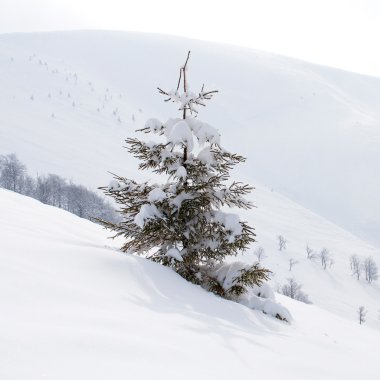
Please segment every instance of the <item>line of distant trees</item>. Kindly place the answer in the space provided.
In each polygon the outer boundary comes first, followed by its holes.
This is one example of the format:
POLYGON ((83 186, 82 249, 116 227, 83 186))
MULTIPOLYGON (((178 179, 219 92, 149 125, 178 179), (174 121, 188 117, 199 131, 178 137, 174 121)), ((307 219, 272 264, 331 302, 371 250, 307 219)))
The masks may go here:
POLYGON ((110 204, 94 192, 81 185, 77 185, 55 174, 50 174, 34 178, 28 174, 26 165, 19 160, 15 154, 0 155, 0 187, 34 198, 46 204, 61 208, 83 218, 94 221, 94 218, 98 218, 115 221, 119 220, 118 215, 110 204))

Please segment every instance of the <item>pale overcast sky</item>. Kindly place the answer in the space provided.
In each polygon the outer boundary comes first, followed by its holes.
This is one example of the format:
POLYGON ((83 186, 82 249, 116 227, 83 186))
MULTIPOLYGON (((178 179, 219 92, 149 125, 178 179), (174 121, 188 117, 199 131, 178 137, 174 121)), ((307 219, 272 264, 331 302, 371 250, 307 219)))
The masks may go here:
POLYGON ((0 33, 84 29, 104 29, 161 33, 183 36, 192 38, 222 42, 255 48, 302 59, 308 61, 341 68, 380 77, 380 0, 193 0, 187 1, 169 0, 0 0, 0 33))

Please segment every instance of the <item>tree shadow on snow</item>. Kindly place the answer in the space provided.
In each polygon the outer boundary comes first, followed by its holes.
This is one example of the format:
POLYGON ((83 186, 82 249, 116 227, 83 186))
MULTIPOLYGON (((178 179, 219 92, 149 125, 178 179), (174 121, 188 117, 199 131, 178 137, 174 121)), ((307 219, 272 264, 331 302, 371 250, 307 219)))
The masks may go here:
MULTIPOLYGON (((220 298, 198 286, 191 284, 170 269, 136 256, 125 254, 125 261, 107 259, 103 266, 111 271, 113 276, 120 276, 121 280, 125 277, 125 294, 124 301, 132 302, 139 307, 148 308, 157 313, 176 314, 187 317, 198 323, 195 324, 186 324, 186 319, 183 319, 182 328, 201 334, 216 335, 228 349, 235 350, 232 342, 238 340, 244 340, 251 344, 265 348, 264 344, 258 343, 256 337, 270 334, 285 335, 280 332, 284 329, 285 323, 261 312, 250 309, 240 304, 220 298), (143 296, 137 295, 128 291, 131 278, 133 278, 143 296)), ((273 349, 268 344, 266 348, 273 349)))

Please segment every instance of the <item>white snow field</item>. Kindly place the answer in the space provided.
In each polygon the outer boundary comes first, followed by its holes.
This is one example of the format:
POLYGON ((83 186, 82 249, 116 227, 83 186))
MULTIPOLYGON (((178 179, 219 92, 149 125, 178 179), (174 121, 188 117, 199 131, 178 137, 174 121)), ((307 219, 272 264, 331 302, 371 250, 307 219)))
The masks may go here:
POLYGON ((99 226, 54 207, 44 205, 33 199, 0 189, 0 228, 1 232, 0 269, 1 308, 0 331, 0 378, 4 380, 25 379, 33 380, 48 379, 102 379, 250 379, 255 378, 301 380, 308 379, 345 380, 362 378, 372 380, 379 379, 378 345, 380 333, 370 327, 353 322, 312 305, 308 305, 279 296, 280 301, 291 310, 294 320, 290 325, 238 304, 221 299, 187 282, 170 270, 141 258, 123 254, 112 248, 113 244, 99 226))
POLYGON ((219 129, 223 147, 247 156, 247 162, 232 173, 232 178, 256 185, 251 200, 259 207, 238 214, 255 227, 258 241, 241 259, 249 263, 256 261, 255 249, 264 248, 263 266, 273 270, 271 286, 278 290, 290 277, 301 283, 312 304, 308 305, 277 294, 277 299, 290 310, 294 320, 288 324, 240 305, 220 299, 185 281, 168 269, 134 256, 121 254, 118 250, 120 242, 107 239, 110 234, 99 226, 56 208, 46 206, 32 199, 0 189, 0 379, 188 379, 247 379, 263 377, 267 379, 380 379, 380 367, 377 347, 380 340, 380 280, 369 284, 363 279, 357 280, 351 274, 349 258, 353 253, 363 259, 370 256, 380 266, 380 175, 380 79, 345 72, 253 50, 165 36, 118 32, 71 32, 0 35, 0 154, 16 153, 33 175, 52 172, 94 189, 109 183, 111 176, 108 171, 140 181, 154 177, 137 170, 136 163, 121 146, 152 116, 162 120, 179 115, 174 105, 163 103, 156 86, 169 90, 176 86, 178 72, 188 50, 192 51, 189 72, 191 90, 196 91, 205 83, 207 89, 221 90, 200 114, 200 119, 219 129), (307 260, 306 244, 318 254, 324 247, 331 253, 334 263, 323 270, 319 259, 307 260), (357 310, 362 304, 368 311, 364 326, 358 323, 357 310), (277 235, 283 235, 287 241, 287 250, 278 251, 277 235), (290 259, 297 261, 290 272, 290 259))
POLYGON ((0 153, 15 152, 35 172, 54 172, 94 188, 109 183, 108 171, 128 176, 136 173, 125 150, 121 149, 124 139, 151 117, 165 118, 176 116, 176 107, 163 103, 163 97, 157 94, 156 86, 169 90, 176 86, 179 69, 189 49, 193 52, 189 64, 190 87, 196 92, 204 82, 208 89, 219 89, 219 93, 201 113, 201 119, 220 129, 225 147, 247 156, 247 164, 241 170, 254 183, 261 182, 321 215, 353 232, 380 244, 380 175, 380 79, 337 70, 253 50, 166 36, 121 32, 84 31, 68 32, 0 35, 0 153))

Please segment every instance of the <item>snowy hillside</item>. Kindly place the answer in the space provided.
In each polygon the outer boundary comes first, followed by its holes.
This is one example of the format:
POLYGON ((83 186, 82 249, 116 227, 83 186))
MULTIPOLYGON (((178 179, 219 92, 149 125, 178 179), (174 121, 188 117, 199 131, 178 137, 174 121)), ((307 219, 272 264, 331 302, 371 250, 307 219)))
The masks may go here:
POLYGON ((375 348, 380 337, 380 281, 368 282, 352 275, 349 256, 356 254, 362 261, 370 257, 380 266, 380 197, 380 179, 378 169, 380 162, 380 80, 302 62, 257 51, 171 37, 129 33, 87 32, 0 35, 0 154, 16 153, 27 166, 31 176, 52 172, 94 189, 110 182, 112 172, 141 181, 152 178, 149 173, 138 171, 136 163, 121 146, 152 116, 162 120, 179 115, 174 105, 164 104, 155 87, 175 88, 179 68, 188 49, 192 50, 189 75, 191 88, 197 91, 204 81, 208 90, 220 90, 199 117, 219 129, 223 147, 247 157, 247 162, 233 171, 232 178, 253 184, 256 188, 250 197, 257 208, 238 214, 256 228, 257 241, 241 259, 250 264, 257 260, 257 250, 262 248, 261 264, 272 271, 271 286, 278 291, 291 277, 301 285, 312 304, 308 305, 277 294, 278 300, 291 311, 294 321, 289 324, 231 302, 224 301, 185 281, 170 270, 140 258, 119 253, 120 242, 106 239, 111 234, 97 225, 29 198, 0 189, 0 285, 5 312, 0 324, 0 352, 5 361, 0 367, 0 379, 53 379, 184 378, 248 379, 256 376, 287 379, 378 379, 380 372, 375 348), (359 325, 357 311, 362 305, 368 310, 365 325, 359 325), (325 249, 331 255, 324 269, 319 254, 325 249), (286 249, 279 250, 278 235, 287 240, 286 249), (313 248, 314 260, 307 257, 306 246, 313 248), (197 364, 188 369, 188 357, 197 364), (209 358, 218 358, 218 366, 209 358))
MULTIPOLYGON (((0 285, 2 297, 2 316, 0 326, 1 379, 121 379, 129 378, 142 379, 227 379, 276 378, 298 380, 310 379, 343 380, 362 378, 373 380, 379 377, 378 354, 375 348, 380 338, 379 332, 365 325, 361 326, 312 305, 307 305, 279 296, 281 302, 293 311, 294 322, 290 325, 231 302, 220 299, 186 282, 173 272, 143 259, 121 254, 112 248, 113 243, 106 239, 107 234, 98 226, 59 209, 44 205, 32 199, 0 189, 0 227, 2 232, 0 256, 0 285)), ((292 217, 300 217, 301 211, 296 208, 292 211, 292 217)))
POLYGON ((303 285, 302 290, 309 295, 310 300, 313 304, 351 320, 357 320, 357 310, 360 305, 364 305, 368 310, 368 324, 375 328, 380 329, 379 311, 380 307, 380 285, 377 281, 369 285, 363 278, 359 281, 351 274, 349 257, 354 254, 358 255, 361 259, 371 256, 380 265, 380 250, 353 235, 336 225, 278 194, 264 187, 257 187, 254 193, 255 203, 261 206, 251 212, 241 212, 242 220, 248 220, 256 227, 257 241, 248 254, 244 255, 244 260, 250 262, 258 260, 254 253, 260 245, 265 250, 262 265, 271 269, 274 273, 272 280, 272 285, 276 290, 279 286, 285 284, 287 278, 294 278, 298 283, 303 285), (320 259, 311 260, 307 258, 306 248, 307 244, 318 255, 324 247, 330 252, 333 263, 332 267, 327 266, 326 271, 322 268, 320 259), (287 241, 286 249, 279 252, 278 235, 284 236, 287 241), (289 262, 290 258, 298 262, 289 271, 289 262))
POLYGON ((176 109, 163 103, 155 88, 159 85, 165 88, 176 85, 178 69, 188 49, 193 50, 190 65, 190 84, 195 90, 204 82, 211 88, 219 89, 220 93, 202 114, 202 118, 220 129, 225 146, 248 157, 247 164, 241 170, 251 183, 261 182, 321 215, 356 233, 379 243, 380 213, 380 178, 378 171, 380 160, 380 79, 339 71, 257 51, 171 37, 117 32, 68 32, 58 33, 0 35, 0 153, 15 152, 34 171, 54 172, 94 188, 109 182, 109 171, 131 176, 137 172, 122 146, 124 140, 150 116, 166 117, 176 115, 176 109))

